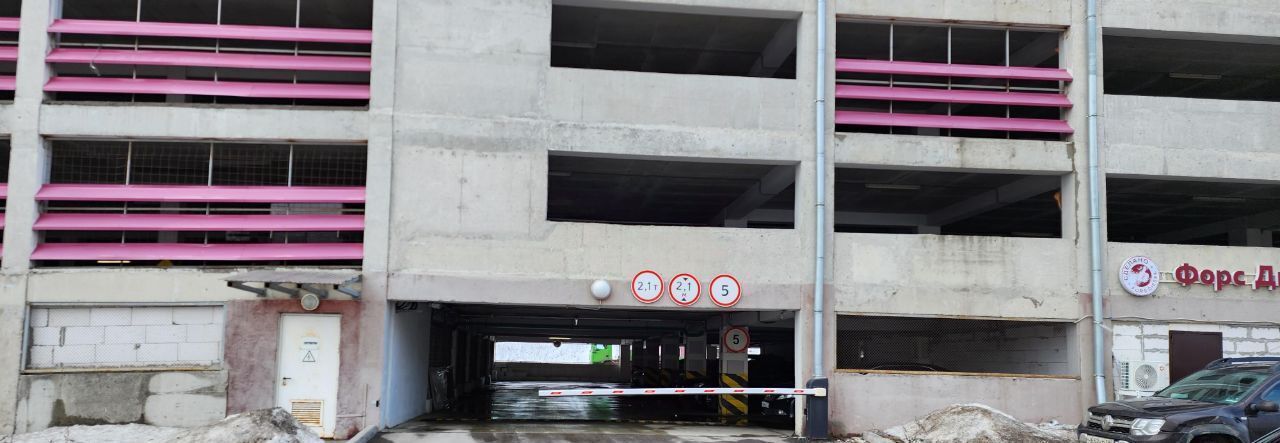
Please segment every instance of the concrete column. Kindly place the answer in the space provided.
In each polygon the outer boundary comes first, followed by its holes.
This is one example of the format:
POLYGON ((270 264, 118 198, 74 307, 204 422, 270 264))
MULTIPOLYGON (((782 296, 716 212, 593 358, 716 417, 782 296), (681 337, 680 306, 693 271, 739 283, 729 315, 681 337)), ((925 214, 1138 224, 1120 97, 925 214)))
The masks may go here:
POLYGON ((632 368, 631 346, 628 341, 623 341, 619 348, 620 349, 619 372, 619 380, 630 380, 630 376, 632 368))
MULTIPOLYGON (((370 93, 366 187, 363 274, 366 306, 384 305, 390 296, 388 292, 389 228, 393 155, 394 126, 392 116, 394 110, 398 27, 398 0, 380 0, 373 3, 372 30, 374 37, 371 49, 372 71, 370 75, 370 93)), ((364 425, 383 423, 379 399, 395 387, 383 381, 382 363, 386 353, 386 342, 380 337, 374 340, 375 333, 362 334, 362 353, 369 353, 362 367, 364 376, 372 386, 380 387, 379 395, 369 395, 365 405, 366 417, 364 425)), ((360 323, 364 331, 385 331, 392 308, 380 309, 365 309, 360 323)), ((431 400, 426 407, 430 411, 431 400)))
POLYGON ((695 336, 689 336, 685 338, 685 353, 684 376, 685 380, 693 380, 700 379, 706 376, 707 344, 707 337, 704 330, 703 335, 695 336))
POLYGON ((0 271, 0 357, 0 406, 0 435, 9 435, 15 431, 16 398, 23 353, 24 319, 26 315, 27 285, 26 272, 30 266, 29 260, 38 238, 31 229, 39 213, 39 207, 33 196, 46 180, 48 167, 47 151, 38 131, 39 112, 43 96, 42 88, 47 78, 45 57, 50 43, 46 28, 53 18, 60 16, 59 2, 48 0, 27 0, 22 3, 19 36, 19 59, 17 63, 15 98, 9 113, 0 117, 7 119, 1 126, 7 125, 11 131, 11 153, 5 221, 3 262, 0 271))
POLYGON ((644 342, 644 346, 642 365, 643 371, 641 385, 644 387, 659 387, 659 358, 660 341, 657 339, 649 339, 644 342))
POLYGON ((450 384, 452 387, 451 392, 457 393, 459 389, 457 385, 461 382, 461 378, 458 374, 459 362, 459 350, 460 342, 459 338, 460 332, 456 329, 451 330, 450 347, 450 384))
POLYGON ((665 336, 661 339, 660 384, 663 387, 670 387, 674 386, 680 369, 679 364, 680 340, 678 336, 665 336))

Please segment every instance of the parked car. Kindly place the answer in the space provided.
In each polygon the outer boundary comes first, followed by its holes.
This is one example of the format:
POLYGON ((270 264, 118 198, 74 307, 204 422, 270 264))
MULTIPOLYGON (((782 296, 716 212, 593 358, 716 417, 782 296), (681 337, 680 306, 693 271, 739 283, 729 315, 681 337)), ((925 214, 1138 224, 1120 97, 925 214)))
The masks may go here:
POLYGON ((1280 358, 1240 358, 1215 360, 1202 370, 1176 382, 1148 398, 1110 402, 1091 407, 1077 431, 1081 443, 1153 442, 1158 443, 1267 443, 1280 441, 1280 358))

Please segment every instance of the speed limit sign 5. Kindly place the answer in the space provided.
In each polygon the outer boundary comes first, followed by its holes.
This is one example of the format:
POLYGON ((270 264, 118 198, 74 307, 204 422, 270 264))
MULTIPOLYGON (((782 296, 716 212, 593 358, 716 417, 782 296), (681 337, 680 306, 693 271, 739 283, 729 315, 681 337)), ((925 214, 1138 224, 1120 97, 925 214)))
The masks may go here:
POLYGON ((732 327, 726 330, 722 338, 722 345, 727 352, 736 353, 746 352, 750 345, 750 340, 749 335, 746 329, 741 327, 732 327))
POLYGON ((710 284, 710 297, 712 302, 718 306, 727 308, 736 305, 740 299, 742 294, 742 287, 736 278, 731 275, 724 274, 715 277, 710 284))

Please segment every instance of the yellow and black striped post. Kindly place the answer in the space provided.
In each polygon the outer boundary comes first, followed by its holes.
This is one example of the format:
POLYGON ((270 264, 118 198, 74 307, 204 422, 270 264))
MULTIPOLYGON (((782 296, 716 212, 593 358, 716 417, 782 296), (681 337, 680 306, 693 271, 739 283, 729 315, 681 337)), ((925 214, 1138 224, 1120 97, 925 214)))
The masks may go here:
MULTIPOLYGON (((748 409, 746 395, 721 395, 719 405, 721 418, 724 423, 734 425, 746 425, 748 409)), ((721 383, 722 387, 731 388, 742 388, 747 387, 747 379, 746 374, 725 373, 721 375, 721 383)))

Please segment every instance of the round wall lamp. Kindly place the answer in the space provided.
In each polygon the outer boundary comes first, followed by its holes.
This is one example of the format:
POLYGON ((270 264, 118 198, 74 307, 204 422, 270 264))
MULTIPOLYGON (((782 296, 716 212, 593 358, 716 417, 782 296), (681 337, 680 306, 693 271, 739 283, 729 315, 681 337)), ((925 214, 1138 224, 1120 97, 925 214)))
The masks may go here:
POLYGON ((612 289, 610 284, 604 280, 597 280, 592 283, 590 288, 591 294, 594 298, 601 301, 606 299, 610 296, 612 289))

